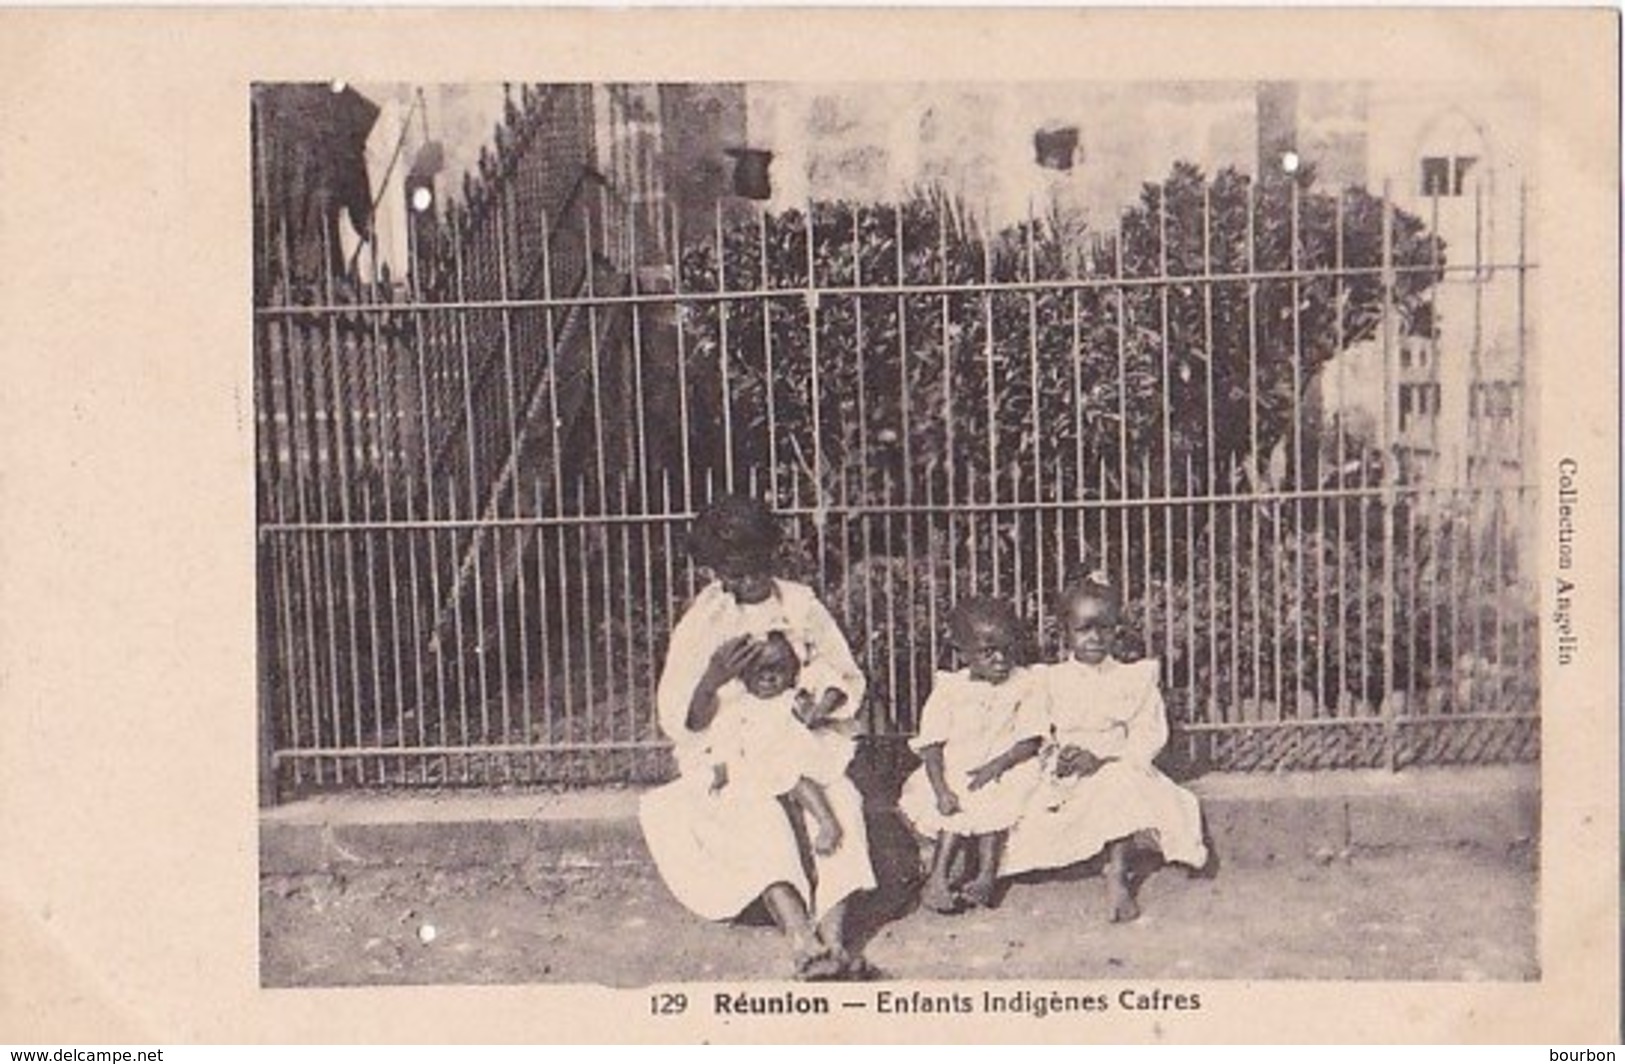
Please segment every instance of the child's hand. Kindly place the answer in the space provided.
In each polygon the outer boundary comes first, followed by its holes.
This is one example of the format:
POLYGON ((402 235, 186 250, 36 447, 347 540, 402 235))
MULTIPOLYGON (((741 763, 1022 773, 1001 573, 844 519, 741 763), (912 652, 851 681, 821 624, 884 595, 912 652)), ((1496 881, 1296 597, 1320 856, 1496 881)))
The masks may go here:
POLYGON ((977 791, 989 783, 997 781, 1002 775, 1004 767, 999 761, 995 760, 982 765, 970 772, 967 786, 970 791, 977 791))
POLYGON ((795 695, 792 705, 792 711, 796 718, 806 727, 813 728, 822 722, 819 703, 811 692, 804 690, 798 690, 795 695))
POLYGON ((855 738, 868 734, 863 721, 858 718, 848 718, 840 720, 831 720, 824 722, 821 730, 846 738, 855 738))
POLYGON ((825 689, 821 696, 815 697, 809 691, 798 691, 793 706, 793 711, 799 720, 810 729, 815 730, 828 726, 835 711, 846 703, 846 694, 840 690, 832 687, 825 689))
POLYGON ((945 789, 937 793, 936 802, 939 814, 943 816, 951 816, 957 814, 961 809, 960 803, 956 795, 950 790, 945 789))
POLYGON ((751 665, 758 653, 758 647, 749 637, 741 635, 727 640, 713 651, 699 684, 714 693, 730 681, 737 678, 751 665))
POLYGON ((832 820, 820 825, 811 842, 813 850, 820 856, 828 856, 834 853, 839 847, 843 837, 843 833, 838 823, 832 820))
POLYGON ((1055 775, 1060 778, 1068 778, 1073 774, 1077 759, 1082 752, 1076 745, 1068 744, 1060 747, 1055 760, 1055 775))
POLYGON ((1074 776, 1086 777, 1094 774, 1105 762, 1089 751, 1075 745, 1070 744, 1061 748, 1057 758, 1056 773, 1058 777, 1063 778, 1074 776))

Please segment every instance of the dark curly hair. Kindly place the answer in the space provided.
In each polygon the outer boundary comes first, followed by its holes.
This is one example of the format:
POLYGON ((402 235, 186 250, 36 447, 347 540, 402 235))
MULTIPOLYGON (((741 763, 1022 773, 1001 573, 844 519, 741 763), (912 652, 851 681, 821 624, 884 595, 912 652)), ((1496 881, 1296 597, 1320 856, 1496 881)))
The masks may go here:
POLYGON ((802 664, 800 656, 784 631, 775 628, 756 641, 759 649, 751 670, 770 665, 786 667, 798 672, 802 664))
POLYGON ((1003 600, 985 596, 975 596, 959 600, 948 617, 950 637, 955 646, 962 650, 968 649, 974 642, 978 629, 991 628, 1003 634, 1011 651, 1020 654, 1024 652, 1027 640, 1023 624, 1011 605, 1003 600))
POLYGON ((782 538, 779 522, 772 510, 761 500, 741 495, 725 495, 715 500, 696 517, 688 533, 687 546, 694 563, 714 569, 728 560, 769 563, 782 538))
POLYGON ((1122 601, 1116 589, 1109 583, 1097 576, 1092 575, 1068 584, 1060 593, 1057 604, 1060 616, 1064 619, 1070 615, 1078 602, 1087 600, 1101 603, 1109 608, 1114 618, 1121 618, 1122 610, 1122 601))

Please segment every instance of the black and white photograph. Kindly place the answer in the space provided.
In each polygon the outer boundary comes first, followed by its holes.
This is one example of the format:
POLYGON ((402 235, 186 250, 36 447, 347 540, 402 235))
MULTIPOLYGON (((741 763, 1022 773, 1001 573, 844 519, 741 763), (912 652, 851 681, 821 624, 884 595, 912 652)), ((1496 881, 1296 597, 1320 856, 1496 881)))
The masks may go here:
POLYGON ((1620 1036, 1619 14, 1573 9, 752 8, 745 7, 0 10, 0 634, 0 1036, 16 1059, 165 1061, 229 1044, 408 1058, 459 1045, 518 1059, 560 1044, 1057 1045, 1184 1053, 1184 1046, 1422 1045, 1591 1062, 1620 1036))
POLYGON ((625 987, 731 984, 740 1013, 786 1007, 782 983, 867 983, 865 1008, 951 1013, 971 980, 980 1012, 1201 1009, 1167 980, 1537 981, 1543 659, 1573 653, 1572 633, 1542 640, 1537 531, 1574 476, 1540 477, 1537 109, 1526 87, 1395 80, 447 82, 258 81, 250 89, 261 977, 264 987, 570 983, 625 987), (998 988, 1002 980, 1078 980, 1061 1000, 998 988))

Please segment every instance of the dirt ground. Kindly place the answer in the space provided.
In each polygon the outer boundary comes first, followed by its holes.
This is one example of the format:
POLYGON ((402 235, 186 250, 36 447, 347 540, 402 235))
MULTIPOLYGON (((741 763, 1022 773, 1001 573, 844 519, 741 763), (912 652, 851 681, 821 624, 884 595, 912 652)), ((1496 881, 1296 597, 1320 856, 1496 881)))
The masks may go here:
MULTIPOLYGON (((889 977, 901 979, 1150 977, 1208 979, 1528 980, 1536 978, 1536 863, 1531 852, 1461 848, 1344 854, 1324 860, 1222 868, 1213 879, 1191 879, 1176 869, 1154 873, 1140 890, 1144 917, 1130 925, 1105 922, 1104 888, 1098 874, 1012 883, 998 909, 946 917, 915 909, 903 893, 875 895, 856 917, 870 958, 889 977)), ((787 978, 790 971, 783 941, 771 927, 709 924, 681 909, 646 862, 621 865, 573 868, 365 869, 342 875, 267 876, 261 884, 262 982, 268 986, 586 982, 628 987, 667 982, 787 978)))

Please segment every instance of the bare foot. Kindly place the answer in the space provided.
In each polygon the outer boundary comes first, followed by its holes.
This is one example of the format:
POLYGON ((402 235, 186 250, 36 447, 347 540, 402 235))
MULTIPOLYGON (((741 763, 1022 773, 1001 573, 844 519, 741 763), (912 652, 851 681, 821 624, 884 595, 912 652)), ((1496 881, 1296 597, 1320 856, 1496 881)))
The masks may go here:
POLYGON ((932 879, 927 881, 921 892, 920 900, 921 906, 937 913, 950 914, 958 911, 959 899, 945 883, 932 879))
POLYGON ((835 980, 842 978, 846 970, 842 959, 833 952, 825 949, 819 949, 811 953, 798 952, 795 960, 794 975, 797 980, 818 982, 835 980))
POLYGON ((873 981, 885 978, 884 973, 860 954, 852 953, 843 948, 837 948, 832 951, 842 970, 840 977, 841 981, 873 981))
POLYGON ((843 837, 843 833, 838 823, 832 820, 826 823, 820 824, 811 844, 815 852, 821 856, 828 856, 834 853, 839 847, 843 837))
POLYGON ((1107 897, 1110 913, 1109 918, 1112 923, 1122 923, 1131 922, 1139 917, 1140 909, 1127 882, 1118 876, 1108 875, 1107 882, 1107 897))
POLYGON ((986 908, 994 908, 995 881, 991 879, 978 876, 961 888, 960 895, 966 902, 974 906, 986 908))

